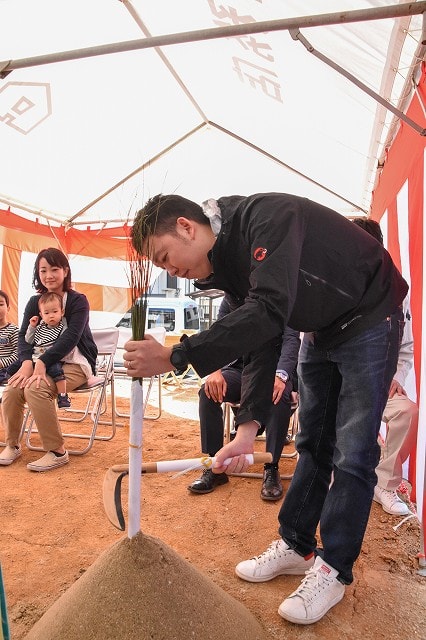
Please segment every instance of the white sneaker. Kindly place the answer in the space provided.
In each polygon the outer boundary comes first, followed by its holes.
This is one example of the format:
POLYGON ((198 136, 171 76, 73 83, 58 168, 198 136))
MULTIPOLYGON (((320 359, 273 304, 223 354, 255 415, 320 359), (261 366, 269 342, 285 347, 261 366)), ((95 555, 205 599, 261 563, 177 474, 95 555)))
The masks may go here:
POLYGON ((262 582, 270 580, 280 575, 303 575, 314 563, 314 555, 307 559, 290 549, 288 545, 281 539, 271 543, 267 550, 260 555, 239 563, 236 567, 235 571, 238 576, 243 579, 250 582, 262 582))
POLYGON ((318 556, 315 561, 314 566, 306 572, 306 575, 298 589, 282 602, 278 610, 280 616, 289 621, 298 624, 309 624, 314 623, 321 619, 327 612, 343 598, 345 591, 345 586, 337 580, 338 572, 318 556))
POLYGON ((0 465, 7 466, 13 463, 21 454, 21 447, 19 446, 18 448, 7 445, 0 454, 0 465))
POLYGON ((34 471, 47 471, 64 465, 69 462, 69 456, 67 451, 65 451, 64 455, 57 457, 52 451, 48 451, 43 457, 36 461, 27 464, 27 469, 34 471))
POLYGON ((375 485, 373 500, 382 505, 383 510, 389 514, 403 516, 410 514, 411 512, 405 502, 400 499, 395 490, 387 490, 375 485))

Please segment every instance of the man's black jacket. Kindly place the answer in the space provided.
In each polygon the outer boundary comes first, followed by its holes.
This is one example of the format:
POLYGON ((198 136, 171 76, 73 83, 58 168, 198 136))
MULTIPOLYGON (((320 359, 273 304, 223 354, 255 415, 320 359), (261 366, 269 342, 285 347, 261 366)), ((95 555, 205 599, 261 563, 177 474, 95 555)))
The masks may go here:
POLYGON ((243 394, 246 398, 246 419, 262 419, 259 415, 270 402, 278 345, 286 324, 297 331, 314 333, 316 345, 327 350, 334 347, 375 325, 395 311, 406 295, 408 287, 386 250, 371 236, 336 212, 310 200, 289 194, 267 193, 248 196, 221 197, 218 201, 222 216, 222 226, 209 256, 212 266, 212 275, 208 279, 195 283, 198 288, 215 288, 223 290, 242 303, 240 307, 216 323, 208 330, 183 340, 189 359, 202 377, 241 355, 252 353, 253 369, 246 367, 243 378, 243 394), (259 393, 258 376, 271 381, 263 399, 259 393))

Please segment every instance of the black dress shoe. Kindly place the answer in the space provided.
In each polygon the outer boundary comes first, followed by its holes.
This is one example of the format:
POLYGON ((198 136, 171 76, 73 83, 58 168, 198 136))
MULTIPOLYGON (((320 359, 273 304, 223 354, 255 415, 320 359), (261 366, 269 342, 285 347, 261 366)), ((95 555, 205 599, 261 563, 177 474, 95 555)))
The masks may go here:
POLYGON ((283 496, 283 490, 277 464, 265 464, 264 469, 263 482, 261 492, 261 499, 268 501, 277 501, 283 496))
POLYGON ((218 474, 213 473, 210 469, 205 469, 203 472, 201 477, 196 480, 190 485, 189 485, 187 489, 194 493, 203 494, 211 492, 218 486, 222 485, 229 482, 228 474, 224 473, 218 474))

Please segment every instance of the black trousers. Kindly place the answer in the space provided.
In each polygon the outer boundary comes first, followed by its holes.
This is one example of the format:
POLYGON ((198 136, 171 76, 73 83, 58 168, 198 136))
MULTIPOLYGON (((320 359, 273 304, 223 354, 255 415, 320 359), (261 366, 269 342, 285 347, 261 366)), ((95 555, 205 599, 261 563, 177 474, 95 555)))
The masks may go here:
MULTIPOLYGON (((224 443, 224 428, 222 404, 207 398, 203 385, 199 392, 199 409, 201 444, 202 453, 214 456, 224 443)), ((273 463, 278 464, 283 449, 292 411, 290 395, 293 388, 289 381, 278 405, 273 405, 271 400, 271 410, 269 419, 266 425, 266 451, 271 453, 273 457, 273 463)), ((240 400, 242 372, 239 368, 227 367, 222 369, 222 373, 227 383, 227 391, 223 401, 227 402, 238 403, 240 400)))

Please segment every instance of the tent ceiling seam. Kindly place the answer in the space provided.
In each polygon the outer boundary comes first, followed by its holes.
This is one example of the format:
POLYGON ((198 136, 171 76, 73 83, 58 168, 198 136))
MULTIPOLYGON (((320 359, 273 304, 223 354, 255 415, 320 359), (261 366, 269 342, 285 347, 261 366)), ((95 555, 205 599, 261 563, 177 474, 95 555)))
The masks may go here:
POLYGON ((198 131, 207 125, 204 121, 163 149, 123 178, 102 194, 89 203, 82 209, 66 220, 64 221, 64 225, 71 226, 77 218, 84 214, 87 210, 111 193, 116 189, 121 186, 128 180, 156 162, 174 148, 193 135, 198 131))
MULTIPOLYGON (((166 147, 119 181, 109 189, 86 205, 86 206, 69 218, 64 220, 56 218, 29 204, 20 203, 16 200, 0 195, 0 201, 8 205, 14 204, 20 208, 47 220, 51 220, 67 227, 76 226, 80 224, 88 225, 93 224, 99 224, 99 220, 86 220, 82 223, 75 222, 81 215, 131 178, 147 168, 164 156, 170 151, 184 141, 208 126, 209 126, 256 151, 265 157, 315 185, 349 205, 350 207, 367 214, 367 210, 360 205, 353 202, 319 182, 311 178, 302 172, 248 140, 212 121, 209 120, 201 123, 166 147)), ((108 222, 115 223, 123 223, 122 219, 112 219, 108 222)), ((132 221, 130 215, 126 222, 132 221)))
POLYGON ((351 201, 319 182, 311 178, 302 172, 295 168, 263 149, 216 123, 209 121, 209 125, 224 133, 261 154, 274 162, 287 169, 311 183, 319 187, 328 193, 336 197, 357 210, 361 211, 366 214, 369 212, 363 208, 363 207, 351 201))
MULTIPOLYGON (((207 123, 208 119, 198 103, 184 82, 160 47, 154 47, 155 51, 162 61, 179 86, 188 98, 191 103, 196 110, 198 114, 205 123, 207 123)), ((152 35, 141 18, 130 0, 121 0, 121 1, 135 21, 138 26, 147 38, 152 37, 152 35)))
MULTIPOLYGON (((306 175, 297 169, 289 165, 282 160, 233 132, 212 121, 208 120, 206 124, 203 122, 169 146, 164 149, 158 154, 136 169, 103 194, 89 204, 73 216, 64 222, 65 225, 72 226, 77 218, 88 210, 92 206, 98 202, 133 176, 147 168, 166 154, 179 144, 206 127, 210 126, 254 150, 270 160, 298 175, 349 205, 353 208, 366 214, 368 213, 366 209, 359 205, 345 198, 345 197, 306 175)), ((93 221, 85 221, 84 224, 95 224, 100 222, 95 220, 93 221)), ((128 222, 132 221, 130 216, 128 222)))

